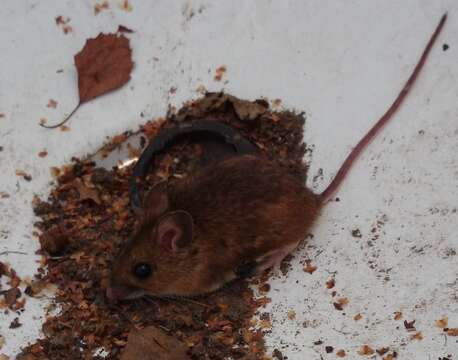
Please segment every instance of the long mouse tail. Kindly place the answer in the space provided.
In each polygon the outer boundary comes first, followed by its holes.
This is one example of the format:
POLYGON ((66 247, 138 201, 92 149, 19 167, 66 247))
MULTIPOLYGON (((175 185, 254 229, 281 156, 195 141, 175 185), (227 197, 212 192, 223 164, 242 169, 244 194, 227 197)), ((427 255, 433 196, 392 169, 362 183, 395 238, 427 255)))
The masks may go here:
POLYGON ((365 148, 385 124, 391 119, 393 115, 398 109, 414 84, 429 54, 431 49, 440 33, 443 27, 447 17, 447 12, 442 17, 434 32, 424 50, 419 61, 418 62, 409 78, 393 103, 386 112, 360 141, 347 157, 334 178, 328 186, 318 197, 321 204, 324 204, 335 192, 338 189, 354 162, 365 148))

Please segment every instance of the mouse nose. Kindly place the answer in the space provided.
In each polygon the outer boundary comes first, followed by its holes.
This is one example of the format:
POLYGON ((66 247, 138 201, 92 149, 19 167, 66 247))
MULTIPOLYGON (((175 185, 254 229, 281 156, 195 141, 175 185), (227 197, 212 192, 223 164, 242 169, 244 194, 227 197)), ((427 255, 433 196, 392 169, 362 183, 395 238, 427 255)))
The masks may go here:
POLYGON ((108 299, 113 300, 120 300, 127 296, 128 292, 126 292, 123 288, 117 287, 111 287, 111 286, 106 289, 106 295, 108 299))
POLYGON ((116 289, 115 291, 112 287, 108 287, 106 290, 106 294, 107 298, 112 300, 116 300, 116 289))

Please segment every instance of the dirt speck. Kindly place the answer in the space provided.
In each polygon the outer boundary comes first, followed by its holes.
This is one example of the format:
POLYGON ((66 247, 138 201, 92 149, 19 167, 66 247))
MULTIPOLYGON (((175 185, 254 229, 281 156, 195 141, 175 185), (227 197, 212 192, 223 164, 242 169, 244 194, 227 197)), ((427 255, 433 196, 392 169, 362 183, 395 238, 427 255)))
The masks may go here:
POLYGON ((353 229, 351 233, 353 237, 357 238, 361 238, 362 236, 361 231, 360 233, 360 229, 353 229))

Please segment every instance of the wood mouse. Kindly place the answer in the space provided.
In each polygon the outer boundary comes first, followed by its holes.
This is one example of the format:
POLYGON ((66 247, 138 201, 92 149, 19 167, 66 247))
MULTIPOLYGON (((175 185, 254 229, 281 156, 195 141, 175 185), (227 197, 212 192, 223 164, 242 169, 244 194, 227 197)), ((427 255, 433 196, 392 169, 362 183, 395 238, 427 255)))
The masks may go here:
POLYGON ((411 75, 393 103, 387 111, 349 154, 329 186, 320 194, 315 194, 282 167, 260 156, 246 155, 236 156, 211 165, 194 175, 170 183, 162 182, 153 187, 146 196, 138 230, 121 251, 113 263, 110 286, 107 290, 107 297, 116 300, 137 298, 144 295, 163 296, 195 296, 211 292, 237 277, 242 269, 248 275, 256 275, 277 264, 305 238, 310 227, 317 218, 322 208, 339 187, 356 159, 379 131, 392 117, 405 98, 415 81, 448 16, 444 14, 411 75))

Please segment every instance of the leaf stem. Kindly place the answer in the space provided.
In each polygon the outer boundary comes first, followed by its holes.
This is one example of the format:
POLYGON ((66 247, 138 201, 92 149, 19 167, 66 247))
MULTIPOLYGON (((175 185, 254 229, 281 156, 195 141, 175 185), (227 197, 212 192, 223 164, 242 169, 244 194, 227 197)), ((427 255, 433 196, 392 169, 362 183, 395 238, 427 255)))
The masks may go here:
POLYGON ((72 110, 72 112, 59 123, 54 125, 48 125, 40 123, 39 125, 45 128, 50 129, 58 128, 59 127, 66 123, 73 115, 78 109, 82 103, 80 101, 77 106, 72 110))

